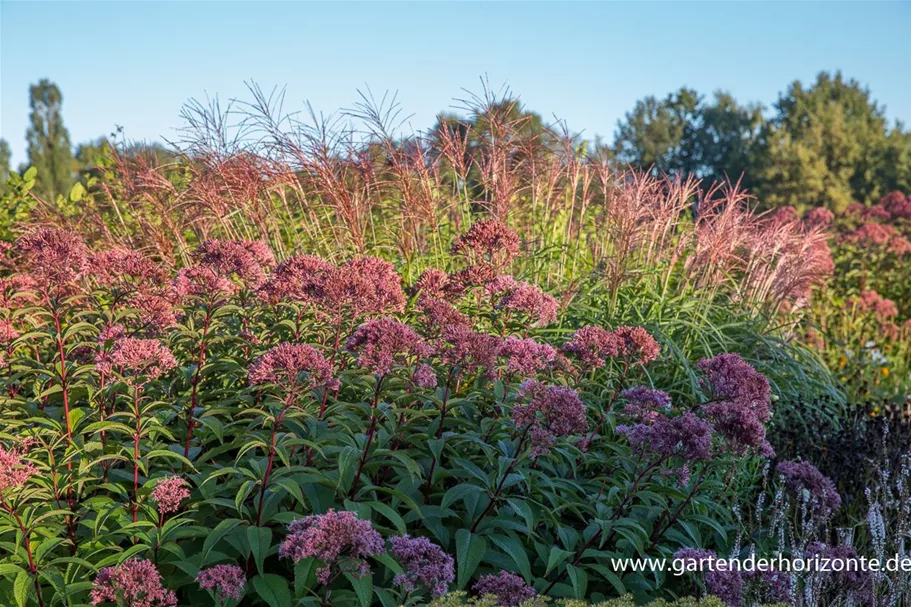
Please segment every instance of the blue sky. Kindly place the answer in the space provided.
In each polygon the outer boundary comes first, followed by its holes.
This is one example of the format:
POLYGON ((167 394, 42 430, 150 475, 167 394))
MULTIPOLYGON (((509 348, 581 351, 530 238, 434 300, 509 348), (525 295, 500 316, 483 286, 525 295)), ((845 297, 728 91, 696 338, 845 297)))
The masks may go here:
POLYGON ((223 100, 243 95, 246 80, 255 80, 265 88, 287 85, 287 104, 296 108, 306 99, 322 112, 352 105, 360 88, 396 91, 416 130, 430 126, 437 111, 449 108, 464 88, 479 91, 479 77, 485 74, 493 85, 508 84, 532 110, 566 120, 572 130, 611 138, 618 120, 643 95, 663 95, 685 84, 706 94, 723 88, 740 100, 771 104, 791 80, 812 80, 820 70, 839 70, 867 85, 890 117, 911 124, 911 2, 750 2, 460 3, 134 2, 49 2, 0 0, 0 135, 11 143, 15 165, 24 160, 29 84, 45 76, 60 85, 64 96, 63 114, 74 144, 106 134, 122 124, 129 139, 160 141, 162 136, 174 139, 181 106, 187 99, 218 95, 223 100))

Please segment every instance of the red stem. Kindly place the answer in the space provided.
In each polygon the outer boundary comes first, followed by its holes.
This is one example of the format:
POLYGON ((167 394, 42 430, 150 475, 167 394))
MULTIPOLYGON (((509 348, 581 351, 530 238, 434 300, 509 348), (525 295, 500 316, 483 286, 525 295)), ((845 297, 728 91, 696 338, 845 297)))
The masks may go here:
POLYGON ((37 568, 34 559, 29 534, 20 517, 14 509, 4 501, 0 500, 0 502, 9 514, 13 516, 23 535, 25 547, 28 559, 30 572, 34 577, 33 581, 38 601, 40 607, 44 606, 40 584, 37 574, 37 568))
MULTIPOLYGON (((197 366, 192 383, 191 400, 186 416, 187 431, 184 450, 184 457, 189 460, 189 453, 194 430, 195 428, 194 412, 197 405, 198 395, 198 388, 201 370, 205 360, 205 347, 207 334, 210 326, 211 318, 211 306, 207 306, 207 310, 205 318, 203 332, 200 341, 197 358, 197 366)), ((182 468, 186 469, 186 463, 184 463, 182 468)))

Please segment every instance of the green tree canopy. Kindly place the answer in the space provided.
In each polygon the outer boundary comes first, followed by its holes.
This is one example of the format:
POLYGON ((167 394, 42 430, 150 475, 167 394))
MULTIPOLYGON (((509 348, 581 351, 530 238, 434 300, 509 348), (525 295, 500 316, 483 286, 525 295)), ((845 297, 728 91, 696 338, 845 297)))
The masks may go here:
POLYGON ((34 190, 37 195, 55 201, 58 195, 66 195, 74 181, 75 163, 71 147, 69 134, 63 123, 61 111, 62 95, 58 87, 47 79, 42 79, 39 83, 30 87, 30 124, 26 133, 29 164, 37 169, 37 182, 34 190))
POLYGON ((846 80, 839 74, 820 73, 813 85, 806 89, 800 82, 794 82, 775 104, 775 114, 763 130, 756 171, 757 193, 768 206, 791 205, 796 207, 825 206, 837 211, 845 208, 853 201, 869 202, 907 181, 908 137, 899 124, 890 131, 882 109, 870 96, 870 92, 854 80, 846 80))

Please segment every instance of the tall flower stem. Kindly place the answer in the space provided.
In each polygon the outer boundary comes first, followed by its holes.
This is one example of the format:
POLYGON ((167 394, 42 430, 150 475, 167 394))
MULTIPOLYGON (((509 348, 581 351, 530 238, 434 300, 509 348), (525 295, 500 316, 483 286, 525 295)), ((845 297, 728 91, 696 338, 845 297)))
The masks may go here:
POLYGON ((287 396, 280 412, 273 423, 270 438, 270 442, 267 465, 260 491, 257 509, 256 524, 257 527, 261 526, 262 513, 263 511, 265 494, 274 466, 274 461, 276 450, 276 441, 278 432, 280 432, 284 417, 296 398, 295 392, 290 392, 287 396))
MULTIPOLYGON (((52 305, 53 310, 52 314, 56 333, 56 342, 60 365, 60 378, 68 448, 74 446, 72 427, 70 413, 70 408, 68 387, 69 387, 65 354, 65 349, 60 311, 58 305, 52 305)), ((68 479, 67 488, 67 504, 71 513, 67 517, 67 528, 72 544, 70 548, 71 554, 75 554, 77 547, 75 504, 72 487, 72 479, 68 479)), ((68 476, 72 476, 72 458, 66 457, 68 476)))
POLYGON ((23 522, 17 511, 0 498, 0 505, 13 517, 23 536, 23 544, 26 551, 30 572, 33 577, 33 582, 39 606, 43 607, 44 605, 39 579, 37 574, 37 570, 30 539, 30 534, 23 522))
POLYGON ((380 392, 384 377, 379 377, 377 381, 371 406, 371 411, 370 426, 368 430, 367 439, 365 443, 364 449, 360 457, 356 475, 355 475, 349 495, 349 499, 353 499, 359 486, 359 480, 365 464, 369 456, 369 450, 376 432, 379 418, 377 410, 380 392))
MULTIPOLYGON (((198 402, 198 390, 201 374, 201 370, 206 358, 206 340, 211 323, 213 305, 208 305, 206 312, 203 329, 198 348, 196 367, 192 383, 190 404, 186 413, 186 425, 187 427, 184 448, 184 458, 188 459, 195 425, 194 413, 198 402)), ((186 462, 182 465, 186 470, 186 462)))
POLYGON ((133 405, 135 420, 135 424, 133 452, 133 490, 132 519, 134 523, 137 521, 138 510, 139 506, 138 501, 140 454, 141 430, 141 422, 140 399, 141 389, 138 385, 134 387, 133 405))

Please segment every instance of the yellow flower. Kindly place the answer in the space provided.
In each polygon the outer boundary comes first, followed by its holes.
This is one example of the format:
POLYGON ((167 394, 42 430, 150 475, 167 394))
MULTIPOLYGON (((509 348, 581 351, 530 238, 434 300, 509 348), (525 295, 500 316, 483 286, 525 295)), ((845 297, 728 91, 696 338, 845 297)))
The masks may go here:
POLYGON ((842 367, 846 366, 847 361, 847 357, 844 355, 842 355, 838 363, 840 367, 842 367))
POLYGON ((890 373, 889 369, 886 367, 882 367, 881 369, 881 373, 884 377, 888 377, 890 373))

